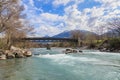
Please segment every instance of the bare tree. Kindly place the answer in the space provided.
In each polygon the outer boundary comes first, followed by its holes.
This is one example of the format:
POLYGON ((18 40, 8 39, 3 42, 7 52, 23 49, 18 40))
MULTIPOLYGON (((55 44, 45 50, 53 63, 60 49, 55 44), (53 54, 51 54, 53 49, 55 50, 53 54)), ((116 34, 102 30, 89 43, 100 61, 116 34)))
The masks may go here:
POLYGON ((13 4, 14 2, 14 4, 18 1, 16 0, 0 0, 0 32, 6 31, 4 30, 8 27, 6 27, 6 22, 9 21, 9 20, 11 16, 7 14, 11 12, 10 11, 9 6, 13 4))
POLYGON ((79 30, 73 30, 71 33, 71 37, 75 39, 78 39, 83 40, 84 38, 83 33, 79 30))
POLYGON ((83 43, 84 42, 82 42, 85 38, 84 34, 79 30, 73 30, 71 33, 71 37, 74 39, 78 39, 78 45, 82 47, 83 43))
POLYGON ((117 33, 120 37, 120 18, 114 18, 110 20, 107 24, 108 25, 110 30, 114 32, 114 35, 117 35, 117 33))
POLYGON ((6 43, 7 45, 8 50, 13 43, 14 39, 24 37, 26 37, 27 34, 31 34, 30 33, 33 29, 31 25, 28 24, 25 20, 25 16, 22 12, 24 9, 24 7, 20 5, 19 0, 1 0, 0 3, 0 32, 4 32, 5 33, 5 37, 7 41, 6 43))

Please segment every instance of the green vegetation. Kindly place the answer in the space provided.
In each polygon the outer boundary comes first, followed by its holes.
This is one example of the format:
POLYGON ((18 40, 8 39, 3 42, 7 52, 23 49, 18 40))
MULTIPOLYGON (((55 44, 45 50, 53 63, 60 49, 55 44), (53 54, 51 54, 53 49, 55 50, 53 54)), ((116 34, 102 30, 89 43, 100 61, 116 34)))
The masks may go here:
POLYGON ((120 49, 120 38, 114 38, 109 40, 109 44, 108 48, 119 49, 120 49))

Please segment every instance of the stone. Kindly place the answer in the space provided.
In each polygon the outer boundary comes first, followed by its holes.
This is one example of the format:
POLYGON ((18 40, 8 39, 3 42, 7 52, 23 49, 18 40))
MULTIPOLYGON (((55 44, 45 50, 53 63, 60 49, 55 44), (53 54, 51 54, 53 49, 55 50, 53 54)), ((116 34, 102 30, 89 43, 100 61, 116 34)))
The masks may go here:
POLYGON ((6 59, 6 55, 5 55, 4 51, 0 50, 0 60, 2 60, 6 59))
POLYGON ((30 51, 26 51, 24 54, 24 56, 28 57, 32 56, 32 52, 30 51))
POLYGON ((6 59, 6 55, 5 54, 1 54, 3 55, 0 55, 0 60, 2 60, 6 59))
POLYGON ((12 46, 11 46, 10 50, 13 51, 20 50, 22 49, 12 46))
POLYGON ((65 55, 66 54, 74 52, 70 49, 66 49, 65 51, 65 55))
POLYGON ((47 44, 46 47, 47 50, 51 50, 50 44, 47 44))
POLYGON ((72 50, 73 53, 77 53, 77 50, 73 49, 75 50, 72 50))
POLYGON ((15 58, 15 55, 11 53, 10 53, 6 55, 7 59, 11 59, 15 58))
POLYGON ((5 51, 6 57, 7 59, 11 59, 15 58, 15 56, 12 51, 7 50, 5 51))
POLYGON ((25 57, 21 51, 16 51, 14 52, 15 58, 24 58, 25 57))
POLYGON ((78 51, 82 53, 84 51, 80 50, 78 51))
POLYGON ((12 46, 11 46, 10 50, 4 50, 6 51, 0 50, 0 59, 7 59, 20 58, 28 57, 32 56, 32 52, 26 49, 22 49, 12 46))
POLYGON ((0 50, 0 55, 5 54, 3 50, 0 50))
POLYGON ((77 53, 78 51, 74 49, 66 49, 65 54, 72 53, 77 53))
POLYGON ((70 49, 66 49, 66 51, 73 51, 70 49))

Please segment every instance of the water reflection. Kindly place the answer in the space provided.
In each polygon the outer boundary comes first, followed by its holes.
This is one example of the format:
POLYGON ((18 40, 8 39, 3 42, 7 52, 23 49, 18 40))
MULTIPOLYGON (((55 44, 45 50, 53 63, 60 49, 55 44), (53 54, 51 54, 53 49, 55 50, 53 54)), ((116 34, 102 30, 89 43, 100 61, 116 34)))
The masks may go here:
POLYGON ((22 70, 24 70, 23 65, 23 63, 24 65, 27 59, 10 59, 12 60, 8 60, 0 61, 0 79, 3 80, 12 80, 12 77, 15 76, 16 76, 16 70, 18 72, 22 70))

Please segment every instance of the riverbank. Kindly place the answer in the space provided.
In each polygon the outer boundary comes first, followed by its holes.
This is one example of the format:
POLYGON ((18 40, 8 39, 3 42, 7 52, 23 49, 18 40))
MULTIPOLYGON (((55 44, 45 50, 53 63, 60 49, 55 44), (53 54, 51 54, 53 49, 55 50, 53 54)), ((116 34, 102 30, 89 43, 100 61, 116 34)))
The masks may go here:
POLYGON ((11 46, 10 50, 0 50, 0 60, 8 59, 19 58, 23 58, 32 56, 32 54, 30 50, 17 48, 18 47, 11 46))

